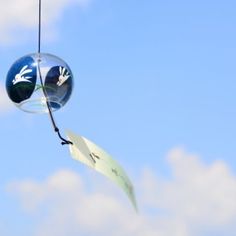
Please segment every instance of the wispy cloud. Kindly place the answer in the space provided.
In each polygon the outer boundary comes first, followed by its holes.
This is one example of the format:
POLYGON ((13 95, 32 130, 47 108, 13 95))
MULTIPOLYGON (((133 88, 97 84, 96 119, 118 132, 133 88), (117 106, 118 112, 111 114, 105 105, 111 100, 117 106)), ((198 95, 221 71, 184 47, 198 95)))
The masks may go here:
POLYGON ((222 230, 222 235, 226 235, 227 229, 236 223, 236 203, 234 199, 236 198, 236 178, 231 172, 226 164, 221 161, 216 161, 211 165, 205 165, 197 155, 191 155, 180 149, 173 149, 168 156, 168 162, 171 168, 172 174, 172 178, 167 180, 159 179, 150 171, 146 171, 144 175, 143 180, 144 203, 151 208, 158 209, 167 216, 166 221, 171 220, 176 223, 178 222, 186 229, 185 234, 179 234, 182 235, 210 235, 210 231, 213 235, 222 230))
MULTIPOLYGON (((19 40, 21 33, 22 35, 22 30, 30 30, 34 29, 37 25, 38 2, 37 0, 31 1, 33 0, 10 0, 6 1, 4 0, 0 0, 0 2, 2 9, 0 16, 0 32, 1 36, 0 41, 1 44, 5 44, 13 42, 16 40, 19 40)), ((52 0, 48 1, 43 1, 43 23, 48 27, 52 26, 53 23, 55 23, 62 13, 65 8, 71 5, 76 4, 82 7, 86 6, 90 0, 52 0)))
POLYGON ((4 113, 10 110, 13 106, 13 105, 10 101, 10 100, 7 95, 6 91, 3 85, 1 83, 0 85, 0 95, 1 93, 0 100, 0 114, 3 113, 4 113))
POLYGON ((33 235, 38 236, 92 235, 115 236, 121 235, 126 236, 134 235, 141 236, 145 235, 152 236, 181 236, 214 235, 219 232, 223 235, 229 235, 228 228, 236 230, 235 226, 236 220, 236 177, 234 177, 224 162, 217 161, 211 165, 204 164, 199 157, 185 152, 183 149, 174 149, 168 155, 168 162, 170 166, 172 175, 169 179, 157 177, 154 170, 148 169, 144 170, 140 178, 136 182, 136 186, 140 213, 136 214, 132 207, 127 203, 120 199, 120 195, 108 190, 101 191, 96 185, 97 180, 87 188, 83 177, 72 171, 68 170, 62 170, 47 178, 44 182, 28 181, 15 182, 9 185, 9 189, 18 196, 25 209, 31 213, 33 218, 36 213, 39 227, 35 231, 33 235))

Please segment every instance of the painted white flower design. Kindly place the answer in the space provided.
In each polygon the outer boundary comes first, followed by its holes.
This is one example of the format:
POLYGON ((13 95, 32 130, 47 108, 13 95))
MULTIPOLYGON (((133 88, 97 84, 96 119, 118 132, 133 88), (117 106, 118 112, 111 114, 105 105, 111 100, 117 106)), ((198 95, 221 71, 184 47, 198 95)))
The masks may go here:
POLYGON ((13 82, 13 86, 14 85, 20 82, 27 82, 32 83, 32 81, 28 80, 32 78, 31 76, 27 76, 27 74, 32 72, 32 69, 27 69, 28 67, 28 65, 25 65, 17 75, 16 73, 14 80, 11 82, 13 82))
POLYGON ((70 74, 66 68, 60 66, 59 69, 60 75, 58 79, 57 85, 60 86, 64 84, 68 79, 70 76, 70 74))

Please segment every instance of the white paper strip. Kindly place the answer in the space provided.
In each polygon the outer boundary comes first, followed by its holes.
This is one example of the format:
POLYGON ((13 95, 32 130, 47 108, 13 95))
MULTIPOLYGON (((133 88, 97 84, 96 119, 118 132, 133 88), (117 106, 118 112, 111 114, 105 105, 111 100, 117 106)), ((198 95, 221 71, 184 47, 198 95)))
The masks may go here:
POLYGON ((123 189, 126 193, 137 211, 137 208, 134 191, 133 186, 129 178, 121 166, 107 153, 102 149, 87 139, 78 135, 76 135, 70 131, 66 132, 68 139, 74 144, 69 146, 71 155, 74 159, 79 161, 101 173, 110 179, 123 189))

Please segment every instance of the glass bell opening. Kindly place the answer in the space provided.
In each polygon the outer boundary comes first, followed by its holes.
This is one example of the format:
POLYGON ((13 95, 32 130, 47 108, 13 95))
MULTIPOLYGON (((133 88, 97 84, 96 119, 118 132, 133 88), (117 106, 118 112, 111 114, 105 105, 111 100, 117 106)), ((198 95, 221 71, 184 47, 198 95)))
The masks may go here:
POLYGON ((17 107, 22 110, 26 112, 33 113, 46 113, 50 112, 48 110, 47 101, 49 105, 52 112, 53 112, 61 108, 63 105, 56 100, 52 100, 52 98, 48 98, 48 100, 45 99, 47 98, 42 98, 38 99, 32 99, 24 101, 19 104, 16 104, 17 107))
POLYGON ((48 112, 48 105, 53 112, 64 106, 69 99, 71 95, 73 87, 73 74, 69 67, 62 59, 50 54, 41 53, 39 54, 29 54, 17 60, 12 66, 7 74, 6 87, 8 95, 10 98, 18 108, 24 111, 32 113, 43 113, 48 112))

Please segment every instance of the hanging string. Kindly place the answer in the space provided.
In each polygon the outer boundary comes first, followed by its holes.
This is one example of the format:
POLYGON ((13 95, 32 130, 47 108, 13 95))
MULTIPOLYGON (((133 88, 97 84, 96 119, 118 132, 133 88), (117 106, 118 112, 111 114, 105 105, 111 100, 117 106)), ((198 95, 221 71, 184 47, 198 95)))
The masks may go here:
POLYGON ((39 0, 39 10, 38 15, 39 19, 38 20, 38 54, 40 54, 41 50, 41 17, 42 13, 41 15, 42 12, 41 5, 42 7, 41 0, 39 0))
POLYGON ((65 139, 61 136, 59 129, 56 124, 53 116, 51 108, 50 103, 49 104, 47 97, 48 99, 47 93, 44 87, 43 82, 42 76, 40 68, 41 58, 40 59, 41 47, 41 21, 42 9, 42 5, 41 0, 39 0, 39 8, 38 17, 39 15, 38 24, 38 55, 37 66, 39 74, 39 76, 42 88, 45 98, 46 104, 51 121, 55 132, 57 133, 59 138, 63 141, 61 143, 62 145, 69 144, 73 144, 72 142, 65 139))

